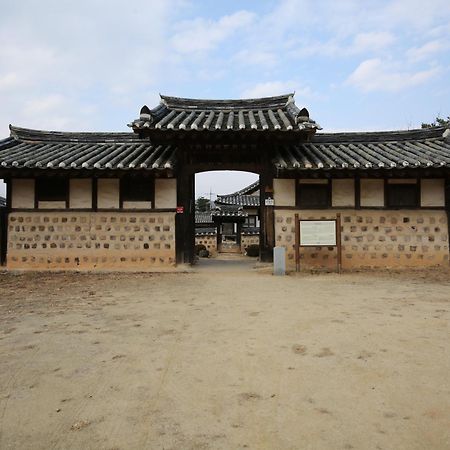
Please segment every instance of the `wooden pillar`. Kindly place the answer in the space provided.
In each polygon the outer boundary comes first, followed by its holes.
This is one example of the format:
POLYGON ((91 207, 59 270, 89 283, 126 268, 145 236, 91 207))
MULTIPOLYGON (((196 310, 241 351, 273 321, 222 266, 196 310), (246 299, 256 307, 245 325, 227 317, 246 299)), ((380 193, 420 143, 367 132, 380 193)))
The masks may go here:
POLYGON ((222 241, 221 227, 221 223, 219 222, 217 222, 215 223, 216 227, 216 245, 217 251, 219 254, 220 250, 222 241))
POLYGON ((177 176, 177 206, 183 208, 183 212, 176 214, 175 234, 176 244, 176 257, 177 263, 184 263, 193 264, 195 253, 194 249, 195 245, 195 213, 194 190, 194 174, 186 167, 181 166, 177 176))
POLYGON ((261 171, 260 178, 260 260, 263 262, 273 262, 273 249, 275 242, 274 217, 273 194, 274 194, 273 187, 273 175, 270 170, 265 170, 261 171))
POLYGON ((237 222, 236 239, 236 241, 237 245, 241 246, 241 238, 242 228, 242 224, 241 222, 237 222))
MULTIPOLYGON (((450 177, 446 177, 445 182, 445 207, 447 218, 448 239, 448 243, 450 243, 450 177)), ((450 252, 450 245, 449 247, 449 254, 450 252)))
POLYGON ((9 213, 11 209, 12 205, 12 179, 5 179, 7 191, 6 194, 6 207, 0 208, 0 265, 6 264, 7 260, 8 236, 8 223, 9 213))

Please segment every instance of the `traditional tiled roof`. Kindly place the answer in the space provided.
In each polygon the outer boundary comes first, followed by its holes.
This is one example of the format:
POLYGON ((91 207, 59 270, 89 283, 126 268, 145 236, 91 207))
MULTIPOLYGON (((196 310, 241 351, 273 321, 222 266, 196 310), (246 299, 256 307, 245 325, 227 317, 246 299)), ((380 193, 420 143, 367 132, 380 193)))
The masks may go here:
MULTIPOLYGON (((216 235, 217 231, 217 227, 197 227, 199 228, 195 228, 195 232, 196 236, 216 235)), ((258 235, 260 232, 260 228, 258 227, 243 227, 241 231, 242 235, 258 235)))
POLYGON ((211 211, 213 219, 216 218, 223 217, 221 218, 228 217, 247 217, 248 213, 244 211, 242 207, 234 205, 217 205, 215 209, 211 211))
POLYGON ((0 197, 0 207, 6 207, 6 198, 5 198, 1 196, 0 197))
POLYGON ((247 186, 239 190, 227 195, 248 195, 256 193, 259 195, 259 179, 247 186))
POLYGON ((259 195, 240 195, 230 194, 228 195, 218 196, 216 200, 216 204, 221 205, 221 204, 228 205, 234 205, 246 207, 258 207, 260 202, 259 201, 259 195))
POLYGON ((219 205, 233 205, 247 207, 259 207, 259 179, 253 183, 249 185, 242 189, 230 194, 222 195, 218 195, 215 202, 219 205), (258 193, 255 195, 250 195, 250 194, 258 193))
POLYGON ((176 147, 169 145, 162 145, 154 146, 147 140, 140 139, 133 133, 84 133, 39 131, 10 126, 11 134, 9 138, 0 141, 0 169, 5 168, 73 169, 128 169, 161 170, 174 168, 176 160, 176 147))
POLYGON ((206 100, 181 98, 166 96, 161 96, 161 102, 154 110, 145 106, 141 109, 140 117, 128 125, 138 132, 146 129, 167 130, 204 131, 301 131, 314 130, 321 128, 314 121, 310 120, 308 111, 304 108, 300 110, 294 103, 294 93, 280 96, 254 99, 228 100, 206 100))
POLYGON ((450 167, 450 130, 440 127, 407 131, 316 134, 310 142, 293 145, 287 145, 279 146, 272 161, 278 169, 297 170, 324 169, 387 169, 411 167, 450 167))
POLYGON ((242 230, 242 234, 247 235, 258 235, 260 232, 260 228, 258 227, 243 227, 242 230))
POLYGON ((206 212, 200 212, 196 211, 195 214, 195 223, 198 224, 208 224, 213 223, 212 217, 212 213, 210 211, 206 212))
MULTIPOLYGON (((315 134, 310 141, 296 144, 274 144, 272 162, 278 170, 309 170, 350 169, 354 170, 412 168, 450 168, 450 130, 440 127, 433 128, 407 131, 315 134)), ((42 169, 129 170, 172 170, 176 165, 176 146, 168 144, 153 146, 149 140, 143 139, 132 133, 82 133, 38 131, 14 127, 10 127, 11 131, 10 137, 0 141, 0 170, 42 169)), ((257 206, 247 204, 242 200, 242 206, 257 206)))
POLYGON ((215 227, 204 227, 200 228, 196 228, 195 230, 195 234, 198 236, 211 235, 215 235, 217 232, 217 228, 215 227))

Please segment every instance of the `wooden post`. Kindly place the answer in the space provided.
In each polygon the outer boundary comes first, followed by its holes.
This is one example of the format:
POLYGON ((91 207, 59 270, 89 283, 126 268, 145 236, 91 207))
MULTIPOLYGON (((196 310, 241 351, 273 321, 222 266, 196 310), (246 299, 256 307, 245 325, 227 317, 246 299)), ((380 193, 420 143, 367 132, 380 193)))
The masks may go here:
POLYGON ((273 199, 273 173, 266 168, 260 172, 260 259, 264 262, 273 262, 273 248, 275 244, 275 232, 274 209, 273 205, 266 205, 266 199, 271 198, 273 199))
POLYGON ((185 216, 186 226, 187 232, 185 248, 185 262, 192 264, 195 262, 195 197, 194 193, 195 179, 195 175, 191 172, 188 177, 189 193, 189 198, 186 205, 185 210, 188 213, 185 216))
POLYGON ((297 212, 295 215, 295 256, 296 272, 300 272, 300 222, 299 215, 297 212))
POLYGON ((194 248, 195 244, 195 225, 194 221, 195 213, 193 186, 194 180, 194 175, 186 168, 182 168, 177 175, 177 206, 183 207, 183 212, 176 214, 175 230, 176 244, 176 255, 177 263, 186 263, 191 264, 194 260, 195 252, 194 248))
POLYGON ((216 247, 217 253, 220 253, 221 245, 222 241, 221 230, 221 226, 220 222, 215 222, 216 230, 216 247))
POLYGON ((11 210, 12 206, 12 179, 10 178, 5 180, 7 192, 6 193, 6 208, 0 208, 0 265, 6 265, 7 261, 8 237, 8 228, 9 214, 11 210))
POLYGON ((0 207, 0 266, 6 263, 7 242, 8 212, 7 208, 0 207))
POLYGON ((341 214, 337 212, 336 221, 336 235, 337 255, 337 270, 339 274, 341 273, 342 259, 341 237, 341 214))
MULTIPOLYGON (((450 177, 445 178, 445 208, 447 217, 448 243, 450 240, 450 177)), ((449 253, 450 251, 450 246, 449 248, 449 253)))

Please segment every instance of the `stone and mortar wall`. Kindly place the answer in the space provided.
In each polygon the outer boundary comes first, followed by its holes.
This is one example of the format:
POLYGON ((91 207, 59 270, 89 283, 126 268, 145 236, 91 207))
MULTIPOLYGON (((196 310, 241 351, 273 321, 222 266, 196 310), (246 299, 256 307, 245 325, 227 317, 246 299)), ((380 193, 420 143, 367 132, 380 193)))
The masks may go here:
POLYGON ((204 245, 209 252, 213 256, 217 254, 217 237, 214 233, 214 235, 197 235, 195 238, 195 245, 204 245))
MULTIPOLYGON (((295 268, 295 212, 303 219, 331 219, 336 217, 336 213, 341 212, 342 237, 342 268, 347 269, 385 267, 409 267, 449 265, 449 246, 447 216, 445 210, 356 210, 350 209, 340 210, 283 210, 275 210, 275 245, 287 247, 287 267, 291 270, 295 268)), ((300 264, 303 269, 320 268, 335 270, 337 254, 336 247, 301 247, 300 252, 301 258, 300 264)))
POLYGON ((244 254, 247 247, 251 245, 259 245, 259 234, 255 234, 257 235, 241 235, 241 252, 244 254))
POLYGON ((13 212, 9 215, 8 230, 8 246, 7 265, 8 269, 29 269, 40 270, 44 269, 83 270, 103 269, 108 270, 129 270, 150 271, 155 268, 175 265, 175 213, 141 212, 67 212, 13 212))
MULTIPOLYGON (((197 235, 195 239, 195 244, 198 245, 203 244, 213 257, 217 254, 217 239, 216 235, 205 235, 203 236, 197 235)), ((241 250, 242 254, 245 254, 245 249, 250 245, 259 245, 259 235, 245 235, 241 234, 241 250)))

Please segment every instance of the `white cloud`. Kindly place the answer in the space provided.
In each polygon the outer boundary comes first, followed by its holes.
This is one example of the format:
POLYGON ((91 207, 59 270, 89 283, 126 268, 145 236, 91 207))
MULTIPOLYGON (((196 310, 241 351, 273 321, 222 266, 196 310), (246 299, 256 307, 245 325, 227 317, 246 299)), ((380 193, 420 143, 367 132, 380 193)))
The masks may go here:
POLYGON ((235 56, 235 60, 240 63, 246 65, 254 65, 271 66, 277 63, 278 58, 275 52, 264 50, 260 50, 256 48, 247 48, 239 51, 235 56))
POLYGON ((295 56, 306 57, 318 55, 343 57, 365 52, 377 53, 381 50, 395 52, 390 46, 406 38, 410 41, 418 36, 424 35, 432 29, 437 33, 449 35, 450 5, 449 0, 427 0, 425 5, 422 0, 392 0, 381 2, 361 2, 361 0, 324 0, 313 3, 306 0, 280 0, 274 9, 260 20, 262 30, 270 30, 270 33, 259 32, 256 38, 275 48, 286 48, 286 44, 295 56))
POLYGON ((333 37, 324 41, 305 41, 299 42, 295 49, 290 54, 302 57, 323 56, 336 58, 349 57, 361 54, 365 54, 369 53, 376 54, 391 46, 395 41, 395 37, 392 33, 384 31, 374 31, 368 32, 358 33, 350 40, 337 37, 333 37))
POLYGON ((247 26, 254 20, 255 16, 253 13, 242 10, 223 17, 216 21, 208 19, 200 18, 183 22, 178 25, 178 30, 171 40, 173 46, 175 50, 181 53, 192 53, 209 51, 213 49, 222 42, 231 37, 233 33, 242 28, 247 26))
POLYGON ((359 53, 371 51, 377 51, 385 48, 390 45, 395 41, 395 37, 392 33, 385 31, 375 31, 371 32, 366 32, 357 34, 354 38, 352 45, 350 49, 352 53, 359 53))
POLYGON ((21 85, 22 83, 21 77, 16 73, 14 72, 11 72, 7 73, 3 74, 5 75, 0 75, 0 90, 4 90, 14 88, 21 85))
POLYGON ((302 87, 298 82, 294 81, 268 81, 256 84, 244 90, 241 94, 241 98, 252 98, 267 97, 285 94, 295 92, 297 98, 302 97, 312 97, 312 90, 308 87, 302 87))
POLYGON ((67 100, 64 96, 57 94, 52 94, 44 97, 36 98, 28 101, 23 110, 24 114, 32 116, 46 113, 57 110, 67 104, 67 100))
POLYGON ((426 43, 419 47, 415 47, 408 50, 406 54, 409 59, 415 62, 427 59, 433 56, 437 53, 447 50, 450 48, 449 42, 442 40, 434 40, 426 43))
POLYGON ((387 3, 385 7, 381 8, 376 17, 379 23, 385 23, 385 25, 391 27, 398 26, 399 24, 408 26, 417 29, 424 29, 430 27, 435 21, 443 18, 450 13, 450 2, 447 0, 429 0, 425 3, 421 0, 394 0, 387 3))
POLYGON ((10 3, 0 18, 0 62, 0 87, 2 103, 0 110, 0 138, 8 134, 7 123, 13 123, 28 127, 45 128, 53 127, 68 130, 119 129, 126 130, 126 123, 131 120, 148 97, 149 92, 158 91, 157 86, 171 73, 167 34, 181 0, 154 1, 135 7, 118 0, 110 0, 106 9, 102 1, 79 2, 63 3, 53 0, 47 0, 40 2, 29 2, 25 8, 19 4, 10 3), (94 104, 104 111, 94 115, 94 104))
POLYGON ((395 64, 383 61, 378 58, 374 58, 363 61, 348 78, 347 82, 353 85, 359 89, 366 92, 373 91, 386 91, 395 92, 425 83, 434 77, 440 72, 440 68, 437 67, 426 70, 418 71, 410 71, 402 70, 399 64, 395 64))

